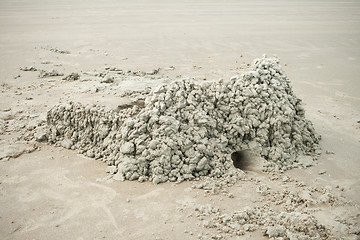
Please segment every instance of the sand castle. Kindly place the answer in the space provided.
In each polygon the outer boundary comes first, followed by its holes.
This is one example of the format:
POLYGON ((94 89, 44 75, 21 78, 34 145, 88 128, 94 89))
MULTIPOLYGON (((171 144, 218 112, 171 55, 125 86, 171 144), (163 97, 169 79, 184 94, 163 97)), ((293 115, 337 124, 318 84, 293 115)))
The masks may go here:
POLYGON ((253 70, 225 81, 200 83, 190 79, 182 79, 160 87, 148 94, 143 105, 135 105, 118 111, 106 111, 100 106, 83 106, 77 103, 64 104, 56 106, 49 111, 47 116, 48 130, 48 142, 76 150, 90 157, 101 159, 108 164, 108 172, 112 173, 116 179, 125 180, 151 181, 156 184, 167 181, 183 181, 206 175, 220 177, 234 167, 230 157, 234 151, 248 150, 266 159, 268 164, 264 167, 286 170, 297 165, 298 158, 305 155, 315 159, 320 152, 318 144, 320 137, 315 131, 311 122, 305 118, 305 113, 300 100, 293 92, 288 78, 281 68, 278 59, 264 56, 254 61, 253 70))

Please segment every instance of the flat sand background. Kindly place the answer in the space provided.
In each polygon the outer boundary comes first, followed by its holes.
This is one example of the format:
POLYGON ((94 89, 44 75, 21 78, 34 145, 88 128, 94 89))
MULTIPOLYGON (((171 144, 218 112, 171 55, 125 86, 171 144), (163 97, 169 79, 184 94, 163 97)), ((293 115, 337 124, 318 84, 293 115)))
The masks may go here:
MULTIPOLYGON (((115 66, 124 69, 147 71, 158 68, 165 69, 174 66, 174 70, 161 72, 165 77, 174 78, 178 75, 210 80, 226 79, 243 71, 252 60, 264 54, 277 55, 292 84, 295 94, 303 100, 307 118, 311 120, 323 138, 321 142, 323 153, 316 166, 288 171, 286 175, 310 185, 326 186, 338 191, 354 203, 357 210, 360 202, 360 3, 356 1, 181 1, 114 1, 82 1, 0 0, 0 79, 1 89, 0 102, 1 118, 7 129, 0 137, 2 154, 13 150, 29 125, 45 119, 46 111, 57 103, 72 100, 110 105, 115 105, 122 101, 117 96, 108 96, 103 92, 90 94, 82 91, 86 84, 69 83, 57 78, 51 80, 39 79, 36 72, 21 72, 19 67, 30 66, 67 73, 102 70, 107 66, 115 66), (71 55, 50 52, 51 47, 69 51, 71 55), (19 123, 25 113, 30 120, 19 123), (51 64, 40 64, 46 60, 51 64), (327 172, 319 176, 318 171, 327 172)), ((200 225, 198 220, 190 215, 198 204, 210 203, 225 210, 232 211, 254 204, 256 183, 240 183, 232 188, 235 198, 231 199, 218 195, 204 197, 203 190, 191 189, 191 183, 153 185, 149 183, 125 182, 98 180, 106 177, 104 164, 69 151, 39 143, 40 150, 0 162, 0 239, 198 239, 200 234, 213 233, 200 225)), ((353 208, 323 206, 317 216, 319 221, 324 224, 340 239, 356 239, 354 235, 347 235, 341 224, 334 220, 336 214, 354 212, 353 208)), ((146 86, 156 86, 163 81, 143 81, 130 79, 120 84, 118 89, 140 89, 146 86)), ((259 230, 235 239, 266 239, 259 230)), ((269 182, 267 174, 249 173, 265 182, 269 182)))

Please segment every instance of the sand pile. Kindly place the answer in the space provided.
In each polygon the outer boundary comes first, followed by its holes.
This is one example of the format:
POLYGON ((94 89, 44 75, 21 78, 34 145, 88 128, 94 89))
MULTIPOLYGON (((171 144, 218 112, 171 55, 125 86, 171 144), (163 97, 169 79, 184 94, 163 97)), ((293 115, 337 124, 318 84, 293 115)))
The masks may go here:
POLYGON ((318 144, 320 136, 316 134, 311 122, 307 120, 300 99, 294 95, 287 77, 280 67, 278 59, 263 57, 254 61, 253 69, 239 77, 234 77, 227 81, 210 83, 206 82, 198 83, 190 79, 176 81, 168 85, 163 85, 146 96, 144 107, 135 106, 118 111, 106 111, 101 107, 82 106, 74 103, 56 106, 48 112, 48 141, 72 149, 76 149, 90 157, 101 158, 109 164, 108 170, 119 179, 160 182, 189 180, 203 175, 222 176, 230 169, 234 168, 230 156, 233 152, 247 149, 262 156, 269 162, 269 166, 276 166, 280 169, 285 170, 294 166, 301 155, 309 155, 315 157, 319 150, 318 144))

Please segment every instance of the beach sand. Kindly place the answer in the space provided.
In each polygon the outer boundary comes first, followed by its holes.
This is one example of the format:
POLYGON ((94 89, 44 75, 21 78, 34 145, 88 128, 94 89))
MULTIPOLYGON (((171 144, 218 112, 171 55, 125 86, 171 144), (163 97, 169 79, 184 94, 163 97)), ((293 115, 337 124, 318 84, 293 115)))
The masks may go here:
MULTIPOLYGON (((264 196, 257 191, 259 185, 267 185, 271 194, 288 189, 302 192, 311 188, 324 189, 338 200, 321 201, 312 208, 314 217, 338 239, 359 239, 360 203, 360 78, 360 3, 355 1, 196 1, 107 1, 4 1, 0 1, 0 79, 1 89, 0 112, 0 239, 207 239, 268 239, 261 227, 239 236, 232 235, 214 228, 204 228, 203 220, 210 217, 199 214, 196 208, 208 204, 228 214, 246 207, 261 207, 268 201, 273 204, 269 195, 264 196), (104 163, 85 157, 72 151, 29 140, 34 129, 46 120, 46 112, 60 102, 79 101, 85 104, 98 104, 113 108, 130 100, 119 96, 126 90, 141 90, 147 87, 153 87, 184 77, 191 77, 201 81, 218 81, 246 71, 253 60, 265 54, 278 56, 296 94, 303 102, 307 117, 321 136, 322 155, 314 166, 304 169, 294 169, 281 174, 277 180, 267 173, 249 171, 245 179, 227 188, 228 192, 211 194, 201 189, 193 188, 193 182, 159 184, 115 181, 107 177, 104 163), (109 66, 132 72, 115 78, 115 84, 100 83, 94 75, 104 71, 109 66), (38 78, 40 69, 48 71, 55 70, 66 75, 75 72, 81 75, 80 81, 64 81, 61 76, 38 78), (149 72, 161 68, 159 73, 145 77, 132 74, 137 71, 149 72), (31 66, 39 71, 23 71, 19 68, 31 66)), ((315 194, 313 198, 318 201, 321 197, 315 194)))

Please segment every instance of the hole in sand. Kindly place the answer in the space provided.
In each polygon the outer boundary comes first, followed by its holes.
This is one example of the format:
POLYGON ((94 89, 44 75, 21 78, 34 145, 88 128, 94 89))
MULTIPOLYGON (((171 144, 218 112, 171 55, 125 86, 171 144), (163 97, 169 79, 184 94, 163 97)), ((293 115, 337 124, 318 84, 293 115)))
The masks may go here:
POLYGON ((233 162, 234 167, 243 170, 249 170, 249 168, 251 165, 251 158, 249 152, 246 150, 240 150, 242 151, 237 151, 232 153, 231 156, 231 158, 233 162))

